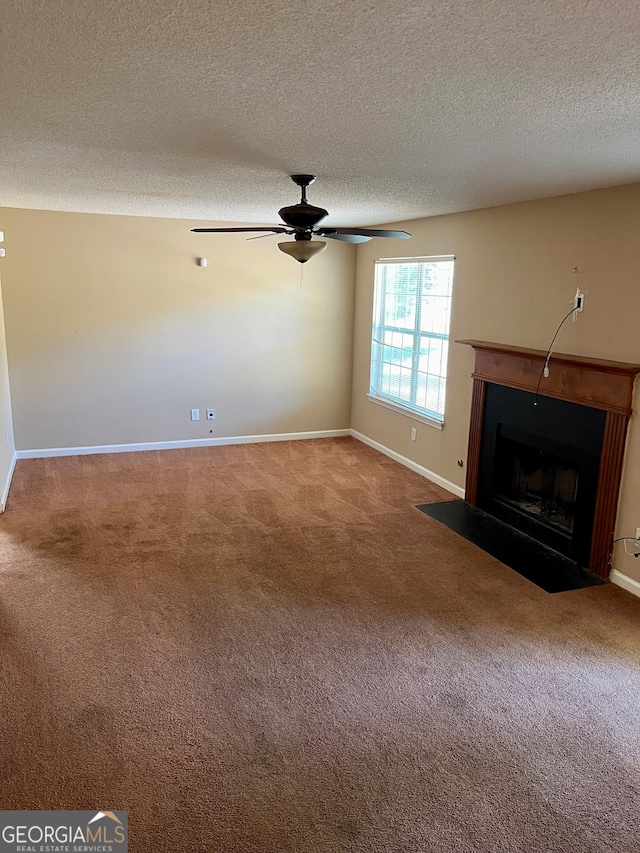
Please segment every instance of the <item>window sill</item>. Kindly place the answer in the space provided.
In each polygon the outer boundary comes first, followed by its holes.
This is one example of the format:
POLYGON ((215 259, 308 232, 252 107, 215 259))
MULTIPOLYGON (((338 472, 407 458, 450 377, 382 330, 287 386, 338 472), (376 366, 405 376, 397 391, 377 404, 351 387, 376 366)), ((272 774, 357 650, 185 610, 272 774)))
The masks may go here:
POLYGON ((385 400, 368 393, 367 397, 369 401, 420 422, 428 425, 439 430, 443 429, 444 423, 424 415, 419 414, 412 410, 395 403, 385 400))

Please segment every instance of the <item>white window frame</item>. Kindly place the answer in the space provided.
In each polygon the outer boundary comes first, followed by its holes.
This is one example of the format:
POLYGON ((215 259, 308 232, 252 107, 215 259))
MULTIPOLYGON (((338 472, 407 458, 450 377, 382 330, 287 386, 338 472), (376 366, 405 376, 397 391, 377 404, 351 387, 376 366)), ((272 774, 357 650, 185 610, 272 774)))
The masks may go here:
POLYGON ((425 337, 445 341, 448 349, 449 337, 453 270, 451 274, 451 288, 448 296, 438 296, 448 299, 446 310, 447 315, 446 330, 437 332, 424 331, 421 326, 422 299, 416 299, 413 327, 407 328, 403 326, 385 323, 385 297, 389 297, 382 289, 382 267, 395 264, 422 265, 455 261, 455 256, 450 255, 403 258, 382 258, 375 261, 375 276, 370 373, 370 387, 367 397, 373 402, 440 429, 444 423, 445 392, 448 355, 438 372, 430 374, 438 378, 441 390, 438 399, 438 405, 431 410, 416 403, 418 385, 420 370, 420 346, 425 337), (412 337, 409 400, 404 400, 383 390, 383 379, 384 349, 393 349, 391 345, 385 342, 385 336, 391 333, 412 337))

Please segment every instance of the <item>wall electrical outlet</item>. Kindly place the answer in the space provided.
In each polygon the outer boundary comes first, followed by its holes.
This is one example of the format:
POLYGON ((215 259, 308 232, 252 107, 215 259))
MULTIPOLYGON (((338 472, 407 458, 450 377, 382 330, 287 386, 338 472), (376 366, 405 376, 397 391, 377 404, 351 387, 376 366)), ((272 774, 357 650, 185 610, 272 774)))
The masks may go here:
POLYGON ((195 408, 194 408, 190 410, 191 414, 191 420, 194 421, 198 421, 200 418, 200 414, 199 409, 195 408))
POLYGON ((417 435, 417 429, 414 427, 412 427, 411 430, 411 439, 412 441, 416 441, 417 435))
POLYGON ((640 541, 640 527, 639 527, 637 528, 636 529, 636 537, 635 535, 636 540, 640 541))
POLYGON ((207 409, 206 410, 206 419, 209 420, 214 420, 216 416, 215 409, 209 408, 207 409))
POLYGON ((577 314, 583 311, 584 307, 584 293, 577 287, 576 293, 574 297, 574 309, 578 309, 573 312, 573 321, 575 322, 577 319, 577 314))

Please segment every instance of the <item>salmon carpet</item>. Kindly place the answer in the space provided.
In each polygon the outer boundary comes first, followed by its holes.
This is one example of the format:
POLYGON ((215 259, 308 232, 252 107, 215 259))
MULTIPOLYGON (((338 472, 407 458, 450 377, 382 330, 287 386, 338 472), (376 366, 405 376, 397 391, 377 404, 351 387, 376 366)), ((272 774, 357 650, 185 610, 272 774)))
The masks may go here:
POLYGON ((523 853, 636 853, 640 848, 640 600, 612 585, 549 595, 413 506, 448 499, 448 493, 351 438, 19 461, 0 533, 0 809, 127 809, 132 853, 211 851, 215 853, 464 853, 468 851, 523 853))

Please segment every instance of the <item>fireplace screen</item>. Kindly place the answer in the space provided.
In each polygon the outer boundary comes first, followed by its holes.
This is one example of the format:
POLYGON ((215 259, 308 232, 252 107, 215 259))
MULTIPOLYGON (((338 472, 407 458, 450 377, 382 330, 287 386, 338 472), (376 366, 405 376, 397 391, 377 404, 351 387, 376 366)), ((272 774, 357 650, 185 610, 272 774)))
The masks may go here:
POLYGON ((578 471, 570 462, 555 455, 504 437, 500 436, 496 448, 494 479, 494 499, 535 519, 540 523, 550 526, 559 532, 571 536, 573 532, 578 486, 578 471))

